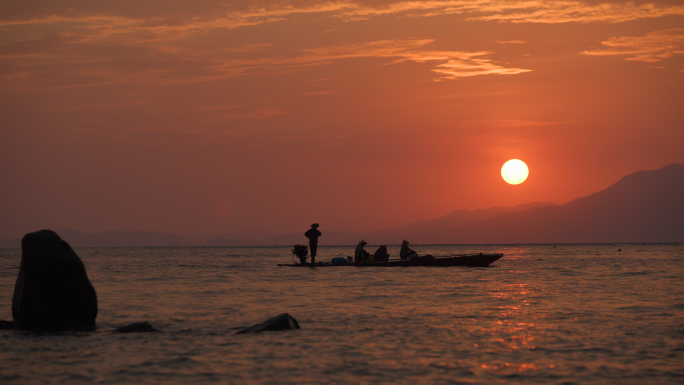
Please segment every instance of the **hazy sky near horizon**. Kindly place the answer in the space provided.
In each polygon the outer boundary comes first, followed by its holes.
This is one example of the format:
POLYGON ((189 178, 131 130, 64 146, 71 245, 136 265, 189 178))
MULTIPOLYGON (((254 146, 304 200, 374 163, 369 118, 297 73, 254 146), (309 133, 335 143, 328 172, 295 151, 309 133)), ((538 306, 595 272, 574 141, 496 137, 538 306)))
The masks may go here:
POLYGON ((537 201, 564 202, 604 189, 628 173, 684 161, 684 3, 676 0, 637 1, 597 0, 305 1, 136 1, 96 2, 83 0, 49 1, 0 2, 0 238, 15 238, 42 228, 72 228, 88 232, 112 230, 153 230, 186 234, 257 230, 276 232, 304 231, 315 220, 323 230, 374 230, 442 216, 455 210, 506 206, 537 201), (499 168, 512 157, 525 161, 531 170, 528 180, 517 187, 505 184, 499 168))

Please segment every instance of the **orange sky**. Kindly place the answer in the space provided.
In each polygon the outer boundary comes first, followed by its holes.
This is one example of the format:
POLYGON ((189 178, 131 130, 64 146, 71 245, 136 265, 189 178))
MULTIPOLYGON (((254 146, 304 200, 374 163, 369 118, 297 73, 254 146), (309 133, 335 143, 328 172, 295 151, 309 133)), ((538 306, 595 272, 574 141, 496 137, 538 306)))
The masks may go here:
POLYGON ((0 3, 0 238, 15 238, 42 228, 72 228, 88 232, 112 230, 154 230, 184 234, 258 230, 281 233, 304 230, 315 220, 323 230, 374 230, 442 216, 453 211, 540 201, 563 202, 604 189, 628 173, 684 161, 684 5, 681 1, 539 1, 464 0, 444 1, 133 1, 95 2, 87 0, 56 2, 28 1, 0 3), (500 167, 510 158, 524 159, 531 171, 527 181, 516 187, 501 180, 500 167))

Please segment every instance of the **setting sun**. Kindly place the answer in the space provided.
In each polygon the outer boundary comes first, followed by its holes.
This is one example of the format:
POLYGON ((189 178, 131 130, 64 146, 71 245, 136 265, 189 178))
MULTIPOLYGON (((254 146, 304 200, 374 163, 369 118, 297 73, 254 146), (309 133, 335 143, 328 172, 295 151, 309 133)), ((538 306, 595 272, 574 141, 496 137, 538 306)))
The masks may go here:
POLYGON ((501 170, 502 177, 507 183, 515 185, 520 184, 526 180, 529 174, 528 166, 522 161, 517 159, 511 159, 504 164, 501 170))

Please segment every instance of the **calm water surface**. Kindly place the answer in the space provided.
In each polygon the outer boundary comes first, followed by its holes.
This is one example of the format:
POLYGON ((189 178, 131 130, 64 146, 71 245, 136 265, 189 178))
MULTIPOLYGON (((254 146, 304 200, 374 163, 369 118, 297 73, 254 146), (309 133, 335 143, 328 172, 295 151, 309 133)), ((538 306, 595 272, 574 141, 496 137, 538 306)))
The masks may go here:
MULTIPOLYGON (((469 252, 502 252, 506 255, 491 268, 437 267, 390 268, 287 268, 275 264, 291 261, 289 248, 96 248, 76 249, 98 294, 99 308, 97 332, 41 335, 0 330, 0 384, 98 383, 177 384, 227 383, 299 384, 340 383, 389 383, 480 384, 503 383, 649 384, 684 383, 684 245, 619 245, 444 246, 416 247, 419 252, 440 255, 469 252), (287 311, 300 322, 301 330, 235 336, 235 330, 287 311), (149 321, 163 333, 113 334, 112 329, 135 321, 149 321)), ((11 319, 11 299, 20 261, 20 250, 0 249, 0 319, 11 319)), ((354 247, 321 247, 319 261, 352 254, 354 247)), ((390 253, 397 256, 399 247, 390 247, 390 253)))

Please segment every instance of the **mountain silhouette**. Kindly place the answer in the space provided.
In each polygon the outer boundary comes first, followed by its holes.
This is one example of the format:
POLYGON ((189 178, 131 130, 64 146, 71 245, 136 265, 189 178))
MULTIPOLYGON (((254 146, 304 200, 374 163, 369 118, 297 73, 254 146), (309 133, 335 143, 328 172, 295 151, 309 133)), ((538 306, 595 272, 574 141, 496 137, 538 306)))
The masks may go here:
POLYGON ((416 242, 425 243, 443 242, 454 243, 601 243, 684 242, 684 164, 671 164, 660 169, 651 171, 640 171, 626 176, 605 190, 569 202, 561 206, 549 207, 537 207, 521 212, 505 214, 494 218, 471 223, 454 232, 446 238, 434 238, 426 234, 416 234, 416 242))
POLYGON ((383 243, 374 241, 380 238, 385 238, 385 243, 397 244, 401 243, 402 239, 407 239, 416 237, 423 238, 425 234, 432 234, 437 243, 444 243, 439 240, 446 239, 456 231, 469 223, 496 217, 508 213, 525 211, 536 207, 557 206, 557 204, 550 202, 535 202, 509 207, 499 207, 497 206, 485 209, 467 210, 463 209, 455 211, 449 214, 434 220, 423 220, 406 225, 389 229, 371 232, 364 234, 369 242, 378 243, 383 243), (391 239, 391 242, 387 242, 387 238, 391 239))

